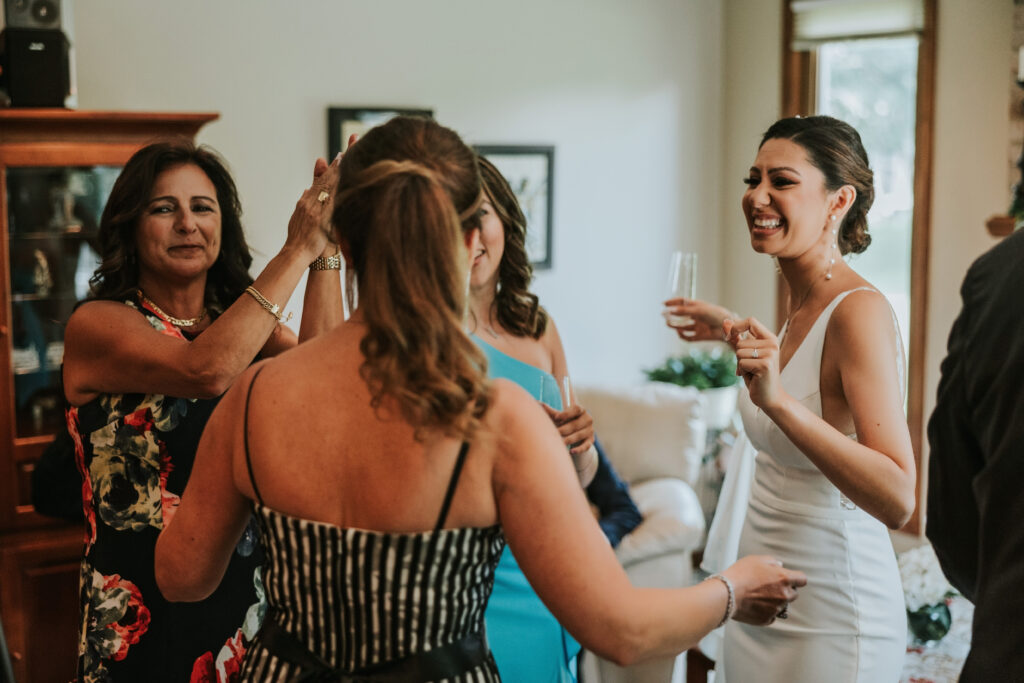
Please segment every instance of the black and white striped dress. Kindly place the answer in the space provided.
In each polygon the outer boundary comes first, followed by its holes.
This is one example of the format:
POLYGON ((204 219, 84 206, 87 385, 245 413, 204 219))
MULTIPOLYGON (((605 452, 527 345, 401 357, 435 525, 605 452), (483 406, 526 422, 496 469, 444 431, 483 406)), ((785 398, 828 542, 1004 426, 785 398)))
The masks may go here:
MULTIPOLYGON (((267 559, 263 577, 268 605, 267 619, 272 619, 322 659, 341 671, 348 672, 436 648, 483 629, 483 613, 493 585, 494 570, 505 543, 500 527, 448 529, 415 533, 386 533, 337 527, 329 524, 290 517, 257 503, 255 507, 267 559)), ((244 662, 242 681, 291 681, 299 675, 301 668, 278 659, 265 649, 258 635, 244 662)), ((500 681, 494 659, 489 654, 484 664, 452 681, 481 682, 500 681)))

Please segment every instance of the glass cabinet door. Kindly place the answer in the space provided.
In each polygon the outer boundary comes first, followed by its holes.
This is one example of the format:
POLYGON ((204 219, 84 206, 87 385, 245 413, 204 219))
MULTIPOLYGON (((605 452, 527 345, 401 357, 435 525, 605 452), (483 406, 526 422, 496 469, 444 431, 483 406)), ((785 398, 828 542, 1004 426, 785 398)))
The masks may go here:
POLYGON ((65 325, 77 302, 87 296, 90 278, 98 264, 96 238, 101 213, 120 168, 105 166, 89 167, 7 167, 6 186, 11 308, 11 345, 16 437, 21 438, 54 433, 63 421, 63 401, 60 376, 65 325))

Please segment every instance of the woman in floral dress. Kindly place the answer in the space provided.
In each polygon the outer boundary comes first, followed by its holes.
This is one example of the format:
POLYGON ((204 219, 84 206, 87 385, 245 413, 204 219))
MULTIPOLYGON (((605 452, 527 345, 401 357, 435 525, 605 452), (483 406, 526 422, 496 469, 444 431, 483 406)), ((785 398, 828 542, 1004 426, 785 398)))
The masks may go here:
POLYGON ((82 493, 86 524, 85 552, 81 569, 81 620, 78 674, 80 682, 221 681, 237 679, 237 664, 261 621, 260 551, 248 533, 234 550, 222 585, 205 601, 192 604, 169 604, 158 591, 154 578, 154 549, 158 534, 173 516, 190 473, 202 430, 219 397, 257 356, 270 356, 297 344, 296 336, 280 323, 280 311, 303 274, 312 265, 305 298, 315 319, 304 319, 300 333, 307 338, 341 320, 340 306, 323 306, 324 299, 340 301, 340 282, 324 229, 328 216, 326 192, 335 182, 338 165, 317 161, 313 186, 303 193, 290 220, 285 245, 254 282, 247 272, 252 260, 241 227, 238 195, 228 170, 213 151, 178 142, 149 145, 132 156, 115 184, 102 216, 99 239, 102 262, 93 278, 91 296, 71 315, 65 335, 64 391, 69 404, 67 418, 83 480, 82 493))

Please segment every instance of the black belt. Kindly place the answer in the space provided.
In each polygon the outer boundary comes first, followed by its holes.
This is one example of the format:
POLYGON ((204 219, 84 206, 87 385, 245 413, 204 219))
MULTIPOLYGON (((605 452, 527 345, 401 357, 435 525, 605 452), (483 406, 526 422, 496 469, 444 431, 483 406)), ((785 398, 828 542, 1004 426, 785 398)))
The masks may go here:
POLYGON ((281 627, 268 614, 259 633, 259 641, 274 657, 303 668, 295 683, 409 683, 415 681, 432 681, 455 677, 472 670, 485 662, 490 654, 484 631, 472 633, 446 645, 391 661, 349 672, 343 672, 329 665, 305 646, 292 634, 281 627))

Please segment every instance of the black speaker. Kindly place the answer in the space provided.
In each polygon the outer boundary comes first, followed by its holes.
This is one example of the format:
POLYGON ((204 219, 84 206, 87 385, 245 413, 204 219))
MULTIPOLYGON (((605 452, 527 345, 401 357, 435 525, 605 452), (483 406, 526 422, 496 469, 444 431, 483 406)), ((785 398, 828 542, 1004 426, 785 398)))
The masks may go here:
POLYGON ((70 0, 4 0, 4 9, 5 27, 12 28, 53 29, 66 30, 70 24, 70 0))
POLYGON ((69 65, 69 43, 62 30, 7 28, 0 35, 0 80, 10 100, 10 105, 18 107, 63 107, 71 89, 69 65))

